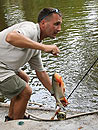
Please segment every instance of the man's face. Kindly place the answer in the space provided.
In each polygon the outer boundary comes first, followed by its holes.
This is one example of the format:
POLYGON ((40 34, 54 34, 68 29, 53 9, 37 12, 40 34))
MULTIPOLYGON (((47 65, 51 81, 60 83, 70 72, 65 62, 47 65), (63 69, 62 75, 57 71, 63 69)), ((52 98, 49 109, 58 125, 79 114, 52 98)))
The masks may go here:
POLYGON ((50 20, 45 22, 45 29, 44 27, 46 35, 48 37, 55 38, 57 33, 61 31, 62 17, 61 18, 58 14, 54 13, 53 14, 50 19, 50 20))

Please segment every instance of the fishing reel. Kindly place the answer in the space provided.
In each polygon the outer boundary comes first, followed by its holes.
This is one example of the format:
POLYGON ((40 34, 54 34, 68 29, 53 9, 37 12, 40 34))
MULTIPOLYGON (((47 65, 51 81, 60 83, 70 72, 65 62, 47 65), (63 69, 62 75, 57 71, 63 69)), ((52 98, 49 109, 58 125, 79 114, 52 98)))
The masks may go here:
POLYGON ((56 112, 57 119, 61 121, 61 120, 65 120, 66 119, 66 115, 67 111, 65 107, 63 106, 59 106, 58 104, 57 109, 57 114, 56 112))
POLYGON ((57 113, 57 119, 60 120, 65 120, 66 118, 66 112, 61 111, 57 113))

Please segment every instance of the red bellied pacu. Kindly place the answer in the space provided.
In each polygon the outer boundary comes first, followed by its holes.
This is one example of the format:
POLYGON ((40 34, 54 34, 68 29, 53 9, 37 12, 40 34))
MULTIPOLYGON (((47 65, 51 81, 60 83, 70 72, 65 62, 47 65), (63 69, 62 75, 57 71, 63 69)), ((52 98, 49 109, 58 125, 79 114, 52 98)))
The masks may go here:
POLYGON ((62 107, 64 107, 68 105, 69 104, 66 98, 65 97, 65 85, 63 81, 62 76, 61 77, 58 73, 54 73, 52 79, 52 87, 54 94, 54 95, 56 99, 56 105, 62 107))

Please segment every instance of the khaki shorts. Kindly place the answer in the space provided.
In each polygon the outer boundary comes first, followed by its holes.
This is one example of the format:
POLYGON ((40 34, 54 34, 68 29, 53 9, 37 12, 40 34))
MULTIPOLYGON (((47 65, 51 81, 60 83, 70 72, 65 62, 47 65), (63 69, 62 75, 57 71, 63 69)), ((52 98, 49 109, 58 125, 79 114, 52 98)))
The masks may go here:
POLYGON ((0 83, 0 92, 6 97, 10 99, 11 99, 15 96, 19 95, 24 89, 26 86, 26 82, 18 76, 16 75, 14 75, 10 77, 1 82, 0 83))

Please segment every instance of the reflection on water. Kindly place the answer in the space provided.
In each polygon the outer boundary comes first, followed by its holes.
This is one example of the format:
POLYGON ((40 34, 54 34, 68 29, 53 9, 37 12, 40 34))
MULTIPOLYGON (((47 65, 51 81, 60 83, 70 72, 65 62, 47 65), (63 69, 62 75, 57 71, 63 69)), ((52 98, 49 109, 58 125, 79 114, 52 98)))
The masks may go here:
MULTIPOLYGON (((65 83, 66 85, 66 94, 69 95, 73 89, 81 79, 96 59, 98 56, 98 4, 97 0, 96 1, 90 0, 84 0, 86 1, 80 0, 81 1, 75 0, 69 0, 65 2, 64 0, 56 0, 58 1, 53 0, 52 2, 48 0, 47 1, 43 0, 42 1, 34 0, 22 1, 24 0, 18 1, 13 0, 9 1, 9 0, 4 1, 0 0, 0 30, 15 23, 22 22, 20 21, 28 20, 36 22, 37 16, 38 13, 41 8, 49 6, 56 7, 60 9, 62 11, 63 15, 63 19, 62 30, 58 35, 56 39, 48 39, 44 40, 44 44, 56 44, 60 49, 60 54, 58 57, 54 57, 50 54, 42 53, 43 62, 46 69, 49 74, 50 78, 54 72, 55 71, 62 75, 65 83)), ((98 109, 98 62, 97 62, 86 77, 81 83, 76 90, 72 95, 69 100, 70 104, 68 107, 69 110, 85 111, 94 110, 98 109)), ((54 107, 55 105, 54 101, 55 101, 53 97, 51 97, 48 91, 44 88, 36 77, 35 72, 31 71, 27 63, 24 67, 25 70, 29 75, 31 79, 30 81, 30 85, 33 89, 33 93, 31 99, 33 101, 43 104, 48 107, 54 107)))

